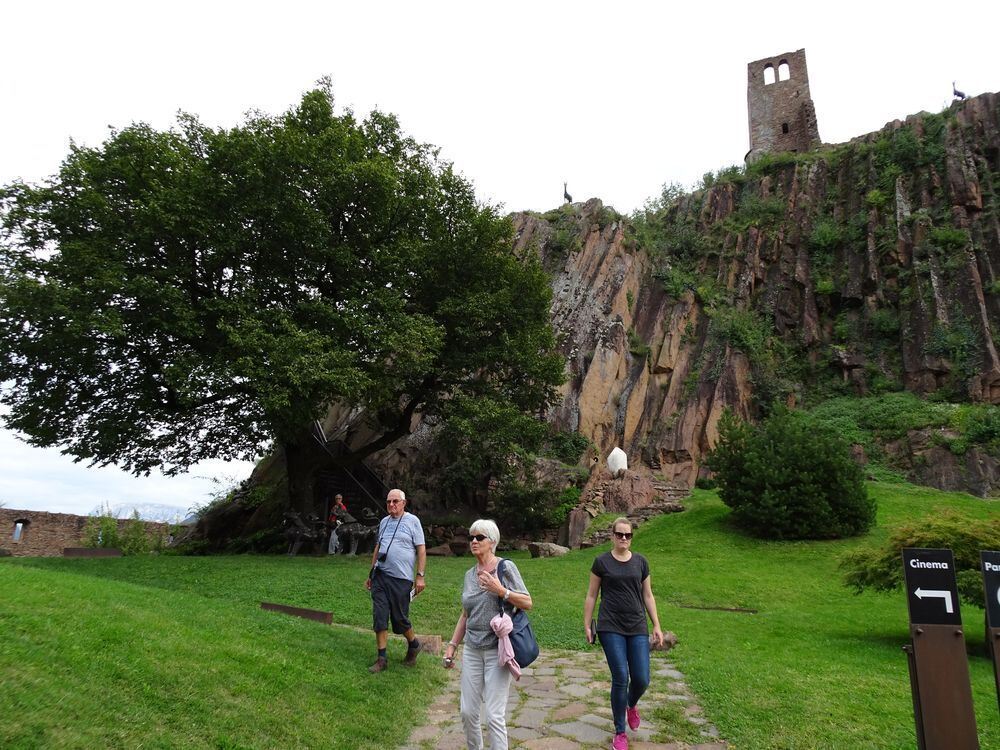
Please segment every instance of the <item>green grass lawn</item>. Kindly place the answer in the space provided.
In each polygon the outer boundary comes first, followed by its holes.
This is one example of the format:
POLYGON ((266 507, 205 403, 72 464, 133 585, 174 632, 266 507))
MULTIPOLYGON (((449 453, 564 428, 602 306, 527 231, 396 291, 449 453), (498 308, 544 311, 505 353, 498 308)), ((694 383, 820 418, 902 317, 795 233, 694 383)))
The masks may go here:
MULTIPOLYGON (((370 628, 369 600, 363 586, 368 559, 257 557, 167 557, 108 559, 6 559, 0 562, 0 748, 85 747, 277 747, 392 748, 403 741, 444 679, 434 660, 425 658, 414 671, 394 666, 386 675, 369 676, 366 669, 375 654, 371 635, 258 610, 261 599, 333 611, 335 622, 370 628)), ((904 594, 853 594, 841 585, 837 559, 847 549, 885 535, 885 526, 947 506, 982 515, 996 512, 993 502, 905 485, 871 484, 879 503, 879 526, 863 540, 765 543, 745 537, 726 524, 727 510, 712 492, 695 492, 685 513, 662 517, 638 529, 633 548, 649 557, 662 624, 681 639, 673 655, 710 718, 736 748, 913 748, 915 739, 906 662, 901 646, 909 640, 904 594), (758 610, 755 614, 695 608, 722 607, 758 610)), ((536 561, 514 554, 535 599, 532 621, 542 646, 583 648, 581 610, 594 549, 536 561)), ((412 616, 418 631, 449 635, 456 619, 461 578, 471 559, 431 559, 426 593, 414 601, 412 616)), ((972 655, 970 665, 982 747, 1000 749, 1000 727, 991 664, 984 656, 972 655)), ((964 607, 965 633, 975 655, 983 649, 982 611, 964 607)), ((404 647, 395 641, 389 655, 398 663, 404 647)))

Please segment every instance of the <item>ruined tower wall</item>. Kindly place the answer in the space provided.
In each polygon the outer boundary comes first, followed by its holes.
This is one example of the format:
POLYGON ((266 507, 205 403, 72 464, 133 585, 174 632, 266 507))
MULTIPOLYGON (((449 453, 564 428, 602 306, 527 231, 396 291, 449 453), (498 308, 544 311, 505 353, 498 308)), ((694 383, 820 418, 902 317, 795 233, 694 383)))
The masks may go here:
POLYGON ((805 51, 801 49, 748 63, 748 102, 750 149, 745 159, 749 164, 762 154, 789 151, 805 152, 820 144, 816 114, 810 93, 805 51), (781 79, 787 70, 787 79, 781 79))

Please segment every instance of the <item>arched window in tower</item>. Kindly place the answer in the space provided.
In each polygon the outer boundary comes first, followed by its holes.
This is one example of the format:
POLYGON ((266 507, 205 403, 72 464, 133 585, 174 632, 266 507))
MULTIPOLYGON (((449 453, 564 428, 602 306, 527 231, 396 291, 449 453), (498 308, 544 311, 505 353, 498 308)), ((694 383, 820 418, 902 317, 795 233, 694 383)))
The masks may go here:
POLYGON ((789 126, 787 122, 783 123, 782 122, 781 129, 783 134, 788 134, 789 132, 789 126))
POLYGON ((790 79, 790 70, 787 61, 783 60, 779 63, 778 72, 778 81, 784 81, 790 79))
POLYGON ((769 62, 764 68, 763 75, 764 73, 764 84, 767 85, 773 84, 775 81, 775 71, 773 66, 769 62))

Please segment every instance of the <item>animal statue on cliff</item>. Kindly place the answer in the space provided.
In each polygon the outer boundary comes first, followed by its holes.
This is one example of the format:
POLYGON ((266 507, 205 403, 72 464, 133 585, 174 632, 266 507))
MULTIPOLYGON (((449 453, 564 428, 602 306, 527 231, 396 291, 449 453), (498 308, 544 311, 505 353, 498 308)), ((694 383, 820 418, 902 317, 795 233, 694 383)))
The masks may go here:
POLYGON ((326 537, 325 524, 316 514, 308 514, 304 521, 301 514, 293 511, 285 512, 283 523, 285 529, 284 533, 289 543, 287 554, 294 557, 305 542, 311 543, 315 551, 320 548, 322 542, 326 537))
POLYGON ((572 204, 572 196, 568 193, 567 186, 567 182, 564 181, 564 199, 567 204, 572 204))
POLYGON ((957 89, 955 81, 953 81, 953 95, 955 99, 964 100, 968 97, 965 93, 957 89))

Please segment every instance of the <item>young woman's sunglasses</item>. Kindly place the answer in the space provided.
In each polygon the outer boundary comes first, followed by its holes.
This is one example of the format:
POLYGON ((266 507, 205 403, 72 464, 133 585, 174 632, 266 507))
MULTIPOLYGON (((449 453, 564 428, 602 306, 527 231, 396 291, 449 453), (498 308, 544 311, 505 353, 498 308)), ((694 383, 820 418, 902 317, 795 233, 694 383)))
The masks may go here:
POLYGON ((475 534, 470 537, 470 540, 475 540, 473 541, 481 542, 489 538, 485 535, 479 534, 475 534))
POLYGON ((623 540, 628 540, 633 538, 633 532, 622 532, 617 531, 613 532, 616 537, 623 540))

